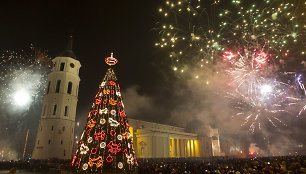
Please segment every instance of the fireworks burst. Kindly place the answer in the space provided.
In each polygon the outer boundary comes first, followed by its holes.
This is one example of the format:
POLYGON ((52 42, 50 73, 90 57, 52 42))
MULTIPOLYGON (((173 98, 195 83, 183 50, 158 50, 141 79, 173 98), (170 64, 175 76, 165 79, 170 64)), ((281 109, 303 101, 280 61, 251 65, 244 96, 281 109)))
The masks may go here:
POLYGON ((224 10, 218 15, 223 19, 219 26, 223 32, 220 32, 222 41, 220 42, 225 50, 236 50, 234 51, 225 51, 222 55, 223 59, 227 60, 230 64, 230 68, 225 71, 233 82, 230 84, 234 86, 233 90, 228 92, 234 100, 238 101, 234 107, 240 111, 236 114, 244 117, 243 126, 249 126, 249 130, 254 133, 256 128, 260 129, 264 120, 268 120, 275 128, 279 125, 287 125, 278 118, 288 112, 290 106, 297 106, 301 99, 290 87, 290 84, 282 82, 280 78, 279 65, 285 64, 290 57, 296 59, 304 57, 304 48, 300 46, 305 42, 302 36, 304 31, 298 23, 302 21, 295 15, 304 15, 296 6, 301 2, 295 1, 296 5, 282 1, 273 1, 273 3, 267 0, 260 3, 255 3, 251 4, 246 1, 232 1, 235 5, 234 10, 224 10))
POLYGON ((274 79, 273 70, 271 66, 268 66, 268 55, 261 51, 253 50, 251 51, 245 50, 235 52, 229 51, 225 51, 223 55, 225 62, 230 63, 230 67, 226 71, 230 79, 233 79, 229 85, 233 88, 227 92, 229 98, 234 101, 233 108, 238 111, 236 115, 244 118, 243 120, 242 126, 248 126, 251 133, 255 133, 256 128, 261 129, 263 121, 267 120, 276 128, 278 124, 285 125, 278 117, 279 113, 288 112, 283 108, 286 108, 289 99, 286 97, 287 89, 287 85, 274 79))
POLYGON ((220 54, 225 50, 231 50, 235 48, 244 49, 260 49, 264 52, 272 54, 271 61, 283 64, 292 59, 299 59, 303 60, 305 56, 305 40, 303 37, 306 31, 302 28, 305 26, 304 13, 304 4, 300 1, 282 1, 278 0, 272 1, 269 0, 249 2, 250 1, 232 1, 231 5, 226 2, 203 0, 188 0, 184 1, 178 0, 165 0, 163 6, 157 10, 162 17, 161 21, 158 26, 160 37, 159 41, 154 44, 168 51, 172 63, 171 65, 173 70, 179 72, 189 72, 194 75, 200 69, 205 69, 220 58, 220 54), (228 10, 223 8, 228 6, 228 10))
MULTIPOLYGON (((178 0, 166 0, 164 5, 158 10, 162 17, 161 23, 158 24, 160 39, 154 45, 168 51, 172 63, 171 65, 174 71, 183 73, 187 71, 196 78, 200 79, 199 74, 204 77, 206 71, 201 70, 212 69, 216 72, 226 72, 230 87, 226 89, 229 97, 234 104, 234 108, 239 111, 237 115, 244 116, 244 120, 242 125, 248 125, 251 132, 261 128, 263 121, 267 120, 276 128, 279 124, 285 125, 278 116, 288 112, 287 108, 291 106, 296 106, 305 100, 284 80, 280 78, 280 68, 286 69, 287 62, 302 62, 305 58, 305 11, 305 3, 299 0, 279 0, 247 1, 233 0, 230 5, 228 1, 188 0, 184 1, 178 0), (224 63, 224 59, 226 63, 225 71, 215 64, 224 63)), ((302 81, 297 80, 299 88, 305 91, 302 81)), ((305 109, 305 103, 303 108, 298 115, 300 115, 305 109)))
POLYGON ((0 80, 1 86, 0 90, 1 102, 6 105, 10 105, 8 108, 21 111, 28 110, 32 102, 40 100, 43 93, 47 75, 49 68, 50 59, 47 55, 46 52, 35 48, 36 47, 31 46, 31 51, 19 51, 19 52, 8 50, 1 52, 1 58, 0 67, 1 71, 0 80))
POLYGON ((300 87, 299 88, 299 90, 302 94, 300 98, 302 99, 300 99, 303 106, 301 110, 299 112, 297 116, 299 117, 306 109, 306 104, 305 100, 306 94, 305 86, 303 82, 303 78, 301 74, 295 74, 295 78, 296 86, 300 87))
POLYGON ((213 30, 215 24, 214 20, 215 16, 211 15, 214 10, 217 1, 210 1, 206 2, 197 0, 189 0, 185 1, 175 0, 166 1, 162 8, 157 9, 163 18, 161 23, 159 23, 158 27, 161 38, 155 45, 166 50, 167 51, 172 63, 172 69, 182 73, 187 71, 191 72, 196 69, 204 69, 215 61, 215 57, 218 50, 222 50, 216 39, 219 35, 213 30), (207 3, 211 4, 207 8, 207 3))
POLYGON ((273 60, 284 60, 288 57, 296 56, 300 57, 304 55, 303 44, 305 44, 305 39, 302 38, 305 33, 303 26, 303 19, 304 14, 302 1, 281 1, 277 0, 273 1, 267 0, 262 1, 256 1, 251 3, 248 1, 232 1, 234 5, 231 10, 222 10, 219 15, 222 21, 219 26, 223 32, 220 32, 221 36, 224 40, 223 44, 227 47, 249 47, 257 48, 259 47, 266 52, 269 52, 273 54, 273 60), (294 54, 296 50, 297 54, 294 54))

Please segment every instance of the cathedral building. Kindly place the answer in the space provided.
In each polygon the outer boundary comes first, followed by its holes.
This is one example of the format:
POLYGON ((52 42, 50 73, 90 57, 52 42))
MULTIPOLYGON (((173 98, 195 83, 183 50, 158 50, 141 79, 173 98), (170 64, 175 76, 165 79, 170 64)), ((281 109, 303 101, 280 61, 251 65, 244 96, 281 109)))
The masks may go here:
POLYGON ((129 118, 130 130, 136 155, 139 158, 174 158, 197 157, 219 156, 223 156, 226 154, 221 153, 218 129, 209 127, 208 132, 204 135, 200 135, 193 133, 186 132, 184 128, 139 120, 129 118))

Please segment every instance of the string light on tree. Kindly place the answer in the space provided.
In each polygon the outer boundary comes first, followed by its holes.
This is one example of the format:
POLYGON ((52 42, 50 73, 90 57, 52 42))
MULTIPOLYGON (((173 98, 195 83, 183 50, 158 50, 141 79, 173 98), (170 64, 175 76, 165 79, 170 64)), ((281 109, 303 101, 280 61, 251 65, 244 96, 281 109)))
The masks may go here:
MULTIPOLYGON (((79 147, 78 147, 72 162, 73 169, 78 172, 95 173, 95 172, 102 173, 106 172, 119 173, 127 173, 133 171, 137 163, 131 137, 124 136, 129 133, 129 127, 127 118, 123 106, 122 98, 120 94, 120 88, 115 74, 113 68, 109 68, 100 86, 91 109, 88 115, 86 124, 81 138, 79 147)), ((114 57, 112 52, 111 56, 106 58, 105 61, 109 66, 113 66, 119 61, 114 57)))

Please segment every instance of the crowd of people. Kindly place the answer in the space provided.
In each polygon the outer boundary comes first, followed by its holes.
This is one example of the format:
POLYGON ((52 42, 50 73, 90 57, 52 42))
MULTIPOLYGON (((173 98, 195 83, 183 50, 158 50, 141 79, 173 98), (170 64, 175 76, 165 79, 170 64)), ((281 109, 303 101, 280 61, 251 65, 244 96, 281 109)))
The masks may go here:
MULTIPOLYGON (((198 158, 156 159, 138 159, 138 167, 135 173, 142 174, 201 174, 205 173, 216 174, 253 174, 257 173, 272 174, 276 173, 285 174, 306 174, 306 156, 288 156, 284 157, 271 157, 249 158, 235 158, 231 159, 227 158, 198 158)), ((61 171, 71 172, 70 161, 59 161, 44 163, 32 160, 31 162, 25 162, 21 161, 17 162, 0 162, 0 170, 10 170, 11 173, 15 173, 17 168, 18 170, 22 169, 34 172, 47 173, 52 173, 51 169, 54 168, 55 164, 59 164, 57 170, 53 170, 62 173, 61 171), (50 164, 54 164, 53 168, 50 164)))
POLYGON ((287 157, 273 157, 251 158, 237 159, 239 158, 231 159, 181 159, 147 160, 139 160, 138 163, 139 163, 138 172, 140 174, 200 174, 204 173, 219 174, 253 174, 262 173, 266 174, 283 173, 301 174, 306 173, 306 156, 289 156, 287 157))

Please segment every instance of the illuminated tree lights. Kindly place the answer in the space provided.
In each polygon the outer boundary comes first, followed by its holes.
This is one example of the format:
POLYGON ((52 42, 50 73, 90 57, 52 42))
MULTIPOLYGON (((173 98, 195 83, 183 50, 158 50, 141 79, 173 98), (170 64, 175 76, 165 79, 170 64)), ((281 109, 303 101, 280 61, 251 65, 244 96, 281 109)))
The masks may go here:
MULTIPOLYGON (((119 173, 127 173, 134 170, 137 163, 131 137, 129 130, 129 125, 125 113, 118 82, 114 72, 112 68, 109 68, 99 88, 99 90, 96 96, 91 110, 88 115, 87 122, 79 143, 79 145, 72 161, 72 166, 75 171, 87 173, 102 173, 106 172, 119 173)), ((118 60, 112 57, 105 58, 106 63, 110 65, 115 65, 118 60)))

